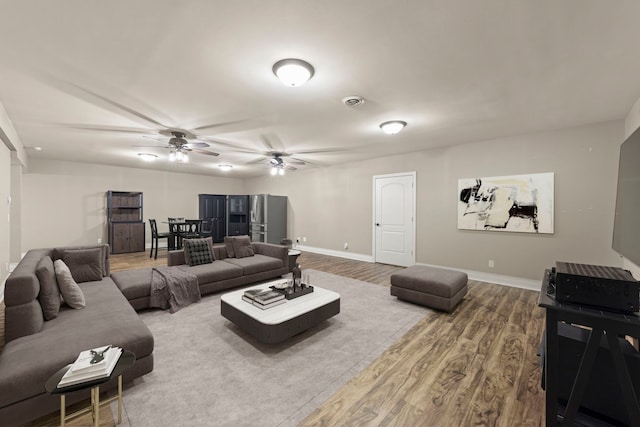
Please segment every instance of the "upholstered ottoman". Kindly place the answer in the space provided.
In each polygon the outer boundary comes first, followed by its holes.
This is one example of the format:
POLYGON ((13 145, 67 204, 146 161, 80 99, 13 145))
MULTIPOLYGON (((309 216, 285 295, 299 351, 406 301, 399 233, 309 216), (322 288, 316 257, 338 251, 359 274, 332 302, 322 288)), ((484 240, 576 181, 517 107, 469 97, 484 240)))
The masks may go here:
POLYGON ((462 272, 425 266, 415 265, 391 275, 391 294, 399 299, 429 307, 449 312, 459 303, 466 294, 468 289, 467 285, 468 279, 467 274, 462 272))

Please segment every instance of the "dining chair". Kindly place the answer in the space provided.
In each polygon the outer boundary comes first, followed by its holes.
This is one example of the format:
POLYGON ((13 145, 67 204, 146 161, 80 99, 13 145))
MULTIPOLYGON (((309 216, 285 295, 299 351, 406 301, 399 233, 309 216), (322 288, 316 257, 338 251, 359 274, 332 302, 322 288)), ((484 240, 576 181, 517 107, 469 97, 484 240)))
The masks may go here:
POLYGON ((207 219, 202 221, 200 233, 200 237, 206 238, 207 237, 213 237, 214 227, 214 222, 218 219, 214 218, 209 218, 207 219))
POLYGON ((198 219, 194 220, 186 219, 184 222, 184 228, 180 231, 180 235, 182 239, 186 239, 197 238, 201 237, 200 232, 201 234, 201 227, 203 220, 198 219))
POLYGON ((157 228, 157 224, 155 219, 149 219, 149 223, 151 228, 151 237, 152 235, 151 244, 150 258, 151 258, 155 247, 155 252, 154 259, 157 259, 157 254, 159 242, 159 239, 165 238, 170 239, 172 234, 168 233, 159 233, 157 228))

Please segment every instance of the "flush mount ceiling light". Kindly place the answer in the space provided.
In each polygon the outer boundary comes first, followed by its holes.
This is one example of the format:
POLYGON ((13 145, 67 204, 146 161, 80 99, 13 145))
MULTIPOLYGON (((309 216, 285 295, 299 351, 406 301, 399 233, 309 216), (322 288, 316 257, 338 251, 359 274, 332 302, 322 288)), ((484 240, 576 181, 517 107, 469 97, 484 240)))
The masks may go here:
POLYGON ((220 164, 219 163, 218 168, 223 171, 228 171, 232 170, 233 166, 232 165, 224 164, 220 164))
POLYGON ((388 121, 381 124, 380 123, 380 128, 386 133, 391 135, 399 133, 407 124, 407 123, 403 121, 399 121, 395 120, 397 121, 388 121))
POLYGON ((157 155, 149 153, 138 153, 138 156, 144 161, 150 162, 155 160, 157 157, 157 155))
POLYGON ((314 68, 308 62, 298 59, 289 58, 281 60, 275 63, 272 68, 273 72, 285 85, 295 87, 302 85, 314 75, 314 68))

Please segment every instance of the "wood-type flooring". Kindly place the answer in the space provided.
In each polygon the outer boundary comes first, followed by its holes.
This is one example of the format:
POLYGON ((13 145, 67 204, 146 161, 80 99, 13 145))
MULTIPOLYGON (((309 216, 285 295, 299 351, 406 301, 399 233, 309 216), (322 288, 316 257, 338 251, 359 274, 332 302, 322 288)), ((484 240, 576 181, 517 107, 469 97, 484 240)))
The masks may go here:
MULTIPOLYGON (((333 395, 302 422, 302 426, 513 426, 538 426, 544 424, 544 394, 540 387, 541 371, 536 353, 544 325, 544 311, 537 306, 538 292, 470 280, 468 294, 452 314, 425 310, 425 317, 369 366, 333 395)), ((303 252, 298 261, 302 267, 324 271, 388 287, 390 275, 402 268, 303 252)), ((147 253, 111 255, 111 271, 166 264, 166 250, 160 249, 157 260, 150 259, 147 253)), ((58 422, 55 414, 29 425, 49 425, 58 422)), ((0 324, 0 346, 4 340, 4 309, 2 305, 0 324)), ((85 416, 67 424, 72 426, 85 425, 91 421, 85 416)), ((100 425, 114 425, 108 409, 100 425)))

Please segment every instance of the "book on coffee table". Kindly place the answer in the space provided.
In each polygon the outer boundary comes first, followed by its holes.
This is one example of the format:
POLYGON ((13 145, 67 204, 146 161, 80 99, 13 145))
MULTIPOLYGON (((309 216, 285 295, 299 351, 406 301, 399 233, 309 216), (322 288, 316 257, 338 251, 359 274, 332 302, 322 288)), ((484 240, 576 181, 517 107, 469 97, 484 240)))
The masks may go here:
POLYGON ((276 306, 286 303, 286 299, 281 299, 277 300, 264 304, 256 300, 253 301, 253 305, 261 309, 265 310, 270 308, 276 306))
POLYGON ((270 289, 269 289, 262 292, 255 294, 253 300, 264 305, 265 304, 272 303, 281 300, 285 298, 283 294, 270 289))

